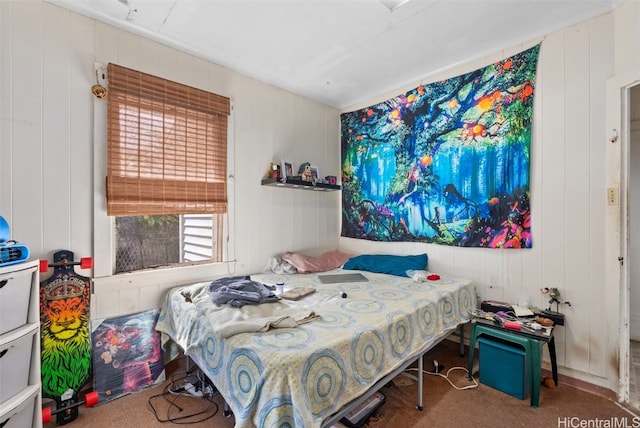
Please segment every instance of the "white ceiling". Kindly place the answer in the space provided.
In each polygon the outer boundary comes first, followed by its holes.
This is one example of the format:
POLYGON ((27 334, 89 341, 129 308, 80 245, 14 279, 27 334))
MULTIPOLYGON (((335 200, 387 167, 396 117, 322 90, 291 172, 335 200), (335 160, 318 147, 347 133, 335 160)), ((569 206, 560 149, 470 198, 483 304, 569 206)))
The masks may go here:
POLYGON ((358 104, 426 78, 437 71, 538 38, 555 30, 612 10, 622 0, 412 0, 392 11, 385 5, 392 0, 46 0, 52 3, 177 48, 257 79, 340 109, 358 104))

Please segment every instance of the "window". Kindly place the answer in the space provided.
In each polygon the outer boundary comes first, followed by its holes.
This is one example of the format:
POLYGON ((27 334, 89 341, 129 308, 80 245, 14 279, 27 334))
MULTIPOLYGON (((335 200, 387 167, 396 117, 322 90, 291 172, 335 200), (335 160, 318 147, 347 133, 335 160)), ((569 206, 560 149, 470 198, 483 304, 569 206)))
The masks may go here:
POLYGON ((230 112, 230 100, 224 97, 109 63, 108 131, 107 200, 107 215, 115 217, 115 273, 180 263, 222 260, 222 227, 227 208, 227 123, 230 112))
POLYGON ((115 273, 126 272, 190 262, 221 261, 222 246, 218 245, 221 239, 222 224, 217 222, 221 215, 194 214, 179 215, 135 216, 119 216, 115 218, 116 251, 115 258, 115 273))

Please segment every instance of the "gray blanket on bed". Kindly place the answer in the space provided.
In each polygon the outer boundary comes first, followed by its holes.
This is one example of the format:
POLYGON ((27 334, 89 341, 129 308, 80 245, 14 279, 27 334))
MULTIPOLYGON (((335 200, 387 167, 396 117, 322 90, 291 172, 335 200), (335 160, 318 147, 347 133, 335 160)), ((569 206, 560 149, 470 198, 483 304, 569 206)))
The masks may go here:
POLYGON ((238 277, 228 277, 217 279, 211 282, 209 286, 212 301, 217 304, 228 304, 234 307, 241 307, 247 304, 254 304, 270 303, 279 301, 279 297, 265 284, 252 280, 247 276, 242 276, 238 277))

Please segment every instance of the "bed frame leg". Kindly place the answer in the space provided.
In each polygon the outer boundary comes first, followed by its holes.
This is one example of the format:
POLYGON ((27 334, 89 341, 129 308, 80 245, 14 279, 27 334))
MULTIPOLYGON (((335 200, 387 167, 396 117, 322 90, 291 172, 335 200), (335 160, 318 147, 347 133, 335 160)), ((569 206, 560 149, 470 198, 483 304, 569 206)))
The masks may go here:
POLYGON ((418 362, 418 402, 417 407, 416 405, 417 410, 422 411, 423 409, 423 360, 424 354, 419 357, 418 362))
POLYGON ((459 327, 459 356, 463 357, 465 353, 464 350, 464 336, 465 338, 464 331, 464 324, 460 324, 459 327))

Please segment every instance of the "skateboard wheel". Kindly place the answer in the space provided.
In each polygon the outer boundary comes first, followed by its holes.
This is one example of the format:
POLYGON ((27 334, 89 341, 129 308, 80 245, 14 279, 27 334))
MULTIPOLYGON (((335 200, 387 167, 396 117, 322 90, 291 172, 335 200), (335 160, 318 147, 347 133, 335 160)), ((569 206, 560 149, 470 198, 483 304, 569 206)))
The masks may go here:
POLYGON ((48 270, 48 260, 40 260, 39 263, 39 271, 42 272, 47 272, 48 270))
POLYGON ((85 396, 86 407, 92 407, 98 403, 99 399, 99 395, 97 391, 88 392, 85 396))
POLYGON ((83 257, 85 258, 81 258, 81 260, 80 265, 82 269, 87 269, 92 268, 92 258, 90 257, 83 257))
POLYGON ((52 416, 51 412, 51 408, 47 407, 42 409, 42 422, 45 424, 51 421, 51 416, 52 416))

